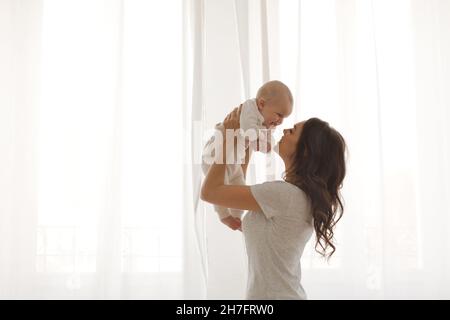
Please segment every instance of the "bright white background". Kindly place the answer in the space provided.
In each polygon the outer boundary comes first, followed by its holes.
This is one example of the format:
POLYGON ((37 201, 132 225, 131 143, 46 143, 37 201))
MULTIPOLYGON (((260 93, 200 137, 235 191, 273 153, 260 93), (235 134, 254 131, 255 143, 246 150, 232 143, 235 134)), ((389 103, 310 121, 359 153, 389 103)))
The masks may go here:
MULTIPOLYGON (((327 121, 344 135, 348 145, 348 173, 344 185, 345 213, 337 229, 337 250, 329 264, 314 253, 312 240, 302 258, 303 284, 310 299, 450 299, 450 209, 449 131, 450 109, 450 2, 445 0, 247 0, 173 0, 160 2, 137 0, 0 0, 0 298, 178 299, 183 298, 244 298, 246 282, 246 259, 242 234, 227 230, 218 220, 211 207, 197 200, 202 175, 198 161, 202 146, 214 124, 222 120, 228 111, 253 95, 262 83, 272 78, 284 81, 294 93, 294 113, 281 127, 315 116, 327 121)), ((248 184, 281 178, 282 166, 275 156, 253 155, 248 184)))

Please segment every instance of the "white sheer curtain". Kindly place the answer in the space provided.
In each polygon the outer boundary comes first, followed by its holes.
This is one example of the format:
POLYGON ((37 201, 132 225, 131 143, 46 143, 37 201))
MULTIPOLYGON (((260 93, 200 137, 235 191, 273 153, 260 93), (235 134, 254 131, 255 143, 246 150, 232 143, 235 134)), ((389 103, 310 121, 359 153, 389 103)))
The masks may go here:
MULTIPOLYGON (((200 50, 193 52, 196 64, 191 73, 202 80, 194 85, 202 92, 193 103, 203 133, 192 141, 193 153, 198 156, 207 131, 231 109, 245 99, 254 95, 258 86, 270 77, 280 79, 290 86, 295 95, 295 108, 293 116, 285 121, 285 126, 315 116, 328 121, 345 136, 349 147, 348 172, 343 193, 346 205, 345 214, 337 229, 338 250, 329 265, 313 251, 313 240, 309 245, 302 260, 304 285, 311 299, 352 298, 356 299, 449 298, 450 221, 449 198, 449 130, 446 125, 449 119, 450 48, 448 34, 450 30, 449 1, 385 0, 306 0, 192 1, 202 9, 201 14, 192 17, 201 19, 195 32, 202 38, 200 50)), ((244 287, 239 284, 246 277, 242 259, 240 235, 229 231, 220 226, 210 206, 204 206, 197 213, 202 228, 198 228, 207 263, 208 297, 220 298, 241 297, 244 287)), ((250 183, 281 177, 280 161, 255 154, 252 161, 250 183)))
POLYGON ((194 235, 184 212, 181 159, 183 155, 182 103, 183 1, 158 2, 138 0, 0 0, 0 232, 0 298, 73 298, 126 299, 131 298, 160 299, 198 298, 204 295, 200 261, 194 235))
MULTIPOLYGON (((285 82, 295 93, 295 111, 282 127, 313 116, 322 117, 344 134, 349 148, 348 172, 344 190, 346 212, 337 229, 338 250, 329 265, 318 257, 310 243, 302 259, 304 285, 310 299, 363 298, 450 298, 449 177, 449 154, 450 60, 450 4, 444 0, 304 0, 300 1, 278 0, 178 0, 159 2, 137 0, 0 0, 0 298, 217 298, 244 298, 246 279, 246 259, 242 235, 221 225, 211 207, 198 200, 201 147, 216 122, 221 121, 227 112, 254 94, 263 81, 276 78, 285 82)), ((281 178, 281 164, 277 157, 254 154, 247 182, 252 183, 281 178)))
POLYGON ((0 1, 0 155, 0 293, 0 297, 18 297, 32 294, 31 284, 35 280, 32 274, 36 259, 37 218, 38 204, 36 190, 37 177, 36 164, 38 155, 36 148, 36 135, 37 127, 35 119, 37 115, 37 107, 39 99, 39 64, 40 58, 42 1, 0 1))

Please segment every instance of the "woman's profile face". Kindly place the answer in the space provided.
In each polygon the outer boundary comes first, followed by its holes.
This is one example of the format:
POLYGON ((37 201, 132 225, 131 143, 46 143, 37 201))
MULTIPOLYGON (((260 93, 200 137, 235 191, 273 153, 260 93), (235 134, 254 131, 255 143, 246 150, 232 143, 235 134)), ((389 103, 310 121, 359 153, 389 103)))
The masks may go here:
POLYGON ((280 156, 284 159, 289 159, 295 153, 297 145, 301 135, 305 121, 294 124, 293 128, 284 129, 282 137, 278 143, 279 151, 280 156))

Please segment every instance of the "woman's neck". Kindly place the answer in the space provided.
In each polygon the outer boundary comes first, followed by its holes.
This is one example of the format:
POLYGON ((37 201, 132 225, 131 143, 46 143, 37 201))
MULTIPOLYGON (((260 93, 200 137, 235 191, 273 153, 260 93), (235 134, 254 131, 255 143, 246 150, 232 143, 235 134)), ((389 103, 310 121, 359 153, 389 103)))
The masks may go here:
POLYGON ((293 182, 292 175, 289 170, 290 167, 291 169, 291 167, 288 161, 285 161, 285 175, 284 180, 287 182, 291 183, 293 182))
POLYGON ((284 172, 288 173, 290 168, 291 168, 291 161, 288 160, 290 159, 286 159, 282 158, 283 162, 284 162, 285 168, 284 172))

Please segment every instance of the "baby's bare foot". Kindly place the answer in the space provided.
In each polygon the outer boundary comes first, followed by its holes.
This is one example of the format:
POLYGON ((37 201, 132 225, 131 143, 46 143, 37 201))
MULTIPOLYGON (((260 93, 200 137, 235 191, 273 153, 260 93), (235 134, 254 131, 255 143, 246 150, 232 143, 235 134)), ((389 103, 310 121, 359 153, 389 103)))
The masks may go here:
POLYGON ((223 223, 233 230, 238 230, 242 231, 241 228, 241 221, 239 218, 235 218, 230 215, 220 220, 223 223))

